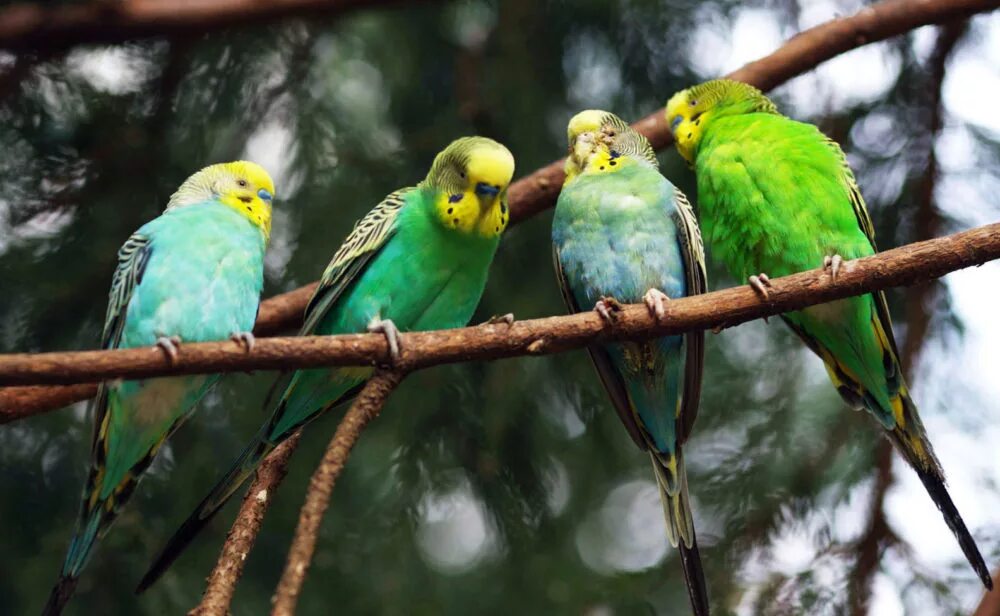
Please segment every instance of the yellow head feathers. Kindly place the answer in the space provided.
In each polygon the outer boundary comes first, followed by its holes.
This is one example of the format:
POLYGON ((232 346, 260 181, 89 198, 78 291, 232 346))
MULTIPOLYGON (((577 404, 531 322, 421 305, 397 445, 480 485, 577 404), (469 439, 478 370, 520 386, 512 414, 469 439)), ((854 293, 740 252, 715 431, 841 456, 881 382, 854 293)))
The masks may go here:
POLYGON ((759 90, 747 84, 725 79, 720 79, 706 82, 676 93, 668 102, 665 109, 666 119, 673 132, 678 151, 689 163, 693 163, 695 154, 702 137, 705 126, 716 117, 748 113, 779 113, 774 104, 759 90))
POLYGON ((612 113, 599 110, 585 110, 575 115, 568 124, 567 133, 569 153, 565 167, 568 182, 584 172, 612 172, 618 170, 626 160, 642 162, 657 166, 655 152, 646 138, 637 132, 623 120, 612 113))
POLYGON ((189 205, 213 200, 217 200, 239 212, 262 230, 266 239, 270 236, 272 202, 275 189, 271 177, 260 165, 246 161, 236 161, 208 166, 189 177, 170 198, 167 209, 189 205))
POLYGON ((513 176, 515 165, 513 156, 505 146, 491 139, 480 137, 466 137, 455 140, 436 157, 427 177, 422 184, 436 190, 435 208, 439 218, 446 227, 487 237, 497 237, 505 228, 510 218, 506 200, 506 190, 513 176))

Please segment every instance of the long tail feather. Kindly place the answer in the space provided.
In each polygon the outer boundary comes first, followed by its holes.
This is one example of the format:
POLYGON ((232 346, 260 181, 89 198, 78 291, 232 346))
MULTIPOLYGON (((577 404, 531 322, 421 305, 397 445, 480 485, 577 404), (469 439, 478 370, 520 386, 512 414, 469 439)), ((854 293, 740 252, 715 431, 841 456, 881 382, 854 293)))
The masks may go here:
POLYGON ((651 452, 651 457, 663 507, 668 538, 673 546, 678 547, 686 584, 692 607, 695 616, 709 616, 709 602, 704 572, 699 553, 691 510, 683 458, 680 448, 673 456, 651 452))
POLYGON ((916 410, 907 392, 903 391, 900 396, 904 421, 893 430, 887 433, 896 448, 917 474, 929 495, 943 515, 946 523, 956 538, 967 560, 988 590, 993 590, 992 577, 976 544, 946 488, 943 473, 937 461, 916 410))
POLYGON ((42 611, 42 616, 59 616, 62 612, 72 595, 75 589, 78 579, 76 576, 61 576, 52 590, 45 606, 42 611))
POLYGON ((229 471, 212 489, 173 535, 155 559, 139 583, 135 591, 138 595, 153 585, 166 571, 246 480, 252 474, 263 459, 275 446, 270 443, 258 438, 245 449, 229 471))

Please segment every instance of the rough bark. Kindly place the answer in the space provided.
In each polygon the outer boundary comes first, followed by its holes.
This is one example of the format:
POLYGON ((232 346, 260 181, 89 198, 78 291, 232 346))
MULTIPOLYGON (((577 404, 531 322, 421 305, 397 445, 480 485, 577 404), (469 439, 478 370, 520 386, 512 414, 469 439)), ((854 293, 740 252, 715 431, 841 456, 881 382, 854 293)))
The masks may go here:
MULTIPOLYGON (((554 353, 610 340, 633 340, 732 325, 874 290, 933 279, 949 272, 1000 258, 1000 222, 932 240, 919 242, 846 263, 835 281, 828 272, 818 269, 774 279, 766 302, 746 285, 670 301, 666 318, 658 323, 642 304, 623 306, 610 328, 593 312, 491 325, 401 334, 402 359, 413 368, 466 361, 554 353)), ((390 360, 385 338, 377 333, 330 336, 282 337, 260 339, 251 353, 233 341, 184 344, 173 362, 157 347, 112 350, 0 355, 0 385, 64 384, 121 378, 133 379, 169 375, 333 366, 387 364, 390 360)))
POLYGON ((298 444, 301 435, 297 432, 268 455, 257 470, 255 478, 245 496, 240 509, 228 534, 216 564, 208 578, 208 583, 200 604, 188 612, 188 616, 226 616, 238 582, 242 574, 246 558, 253 547, 257 536, 262 526, 265 513, 273 500, 276 489, 285 476, 288 461, 298 444))

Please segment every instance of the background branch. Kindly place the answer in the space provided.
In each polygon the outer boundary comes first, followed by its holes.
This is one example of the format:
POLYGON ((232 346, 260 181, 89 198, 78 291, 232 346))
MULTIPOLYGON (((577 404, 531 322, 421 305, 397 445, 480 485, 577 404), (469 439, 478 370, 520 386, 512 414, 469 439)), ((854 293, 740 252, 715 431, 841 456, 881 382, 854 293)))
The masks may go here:
MULTIPOLYGON (((874 485, 866 529, 857 542, 857 555, 848 580, 848 606, 852 616, 865 616, 869 612, 872 582, 880 564, 883 552, 899 541, 889 523, 885 508, 886 497, 894 482, 892 445, 887 439, 879 439, 875 454, 876 468, 874 485)), ((915 217, 915 237, 920 240, 936 236, 942 225, 941 215, 935 204, 934 192, 939 174, 935 145, 943 125, 942 87, 948 61, 959 41, 968 29, 968 20, 959 20, 944 25, 940 28, 934 50, 929 61, 929 82, 927 102, 928 124, 925 139, 927 146, 926 165, 919 184, 917 209, 915 217)), ((907 318, 906 336, 901 349, 901 362, 908 381, 912 386, 915 376, 915 368, 930 329, 933 300, 940 290, 940 281, 935 280, 914 284, 906 293, 907 318)))
POLYGON ((189 612, 187 616, 226 616, 247 557, 253 546, 262 526, 264 516, 273 499, 276 490, 286 474, 288 460, 298 445, 301 432, 296 432, 267 456, 257 470, 255 478, 245 495, 241 507, 227 536, 217 562, 210 575, 201 603, 189 612))
POLYGON ((405 376, 405 370, 398 369, 389 371, 379 371, 368 381, 339 424, 318 467, 311 478, 305 501, 289 552, 287 563, 276 590, 273 602, 272 616, 290 616, 294 614, 301 588, 313 556, 323 516, 328 507, 334 485, 362 431, 369 422, 378 416, 389 395, 399 384, 405 376))
POLYGON ((63 4, 21 3, 11 5, 0 11, 0 48, 13 51, 32 50, 59 50, 81 44, 110 44, 143 38, 198 34, 229 27, 265 23, 288 17, 337 16, 355 9, 397 4, 392 0, 274 0, 263 2, 256 0, 189 0, 182 2, 163 0, 123 0, 116 2, 94 0, 81 4, 63 4))
MULTIPOLYGON (((920 26, 948 21, 978 12, 990 11, 1000 5, 998 0, 890 0, 867 7, 854 15, 833 20, 802 32, 791 39, 771 55, 746 65, 728 76, 768 90, 832 57, 865 44, 882 40, 920 26)), ((97 386, 62 388, 0 388, 0 422, 59 408, 94 395, 97 386)), ((562 160, 552 163, 513 183, 509 191, 512 222, 521 221, 553 205, 563 179, 562 160)), ((41 8, 35 5, 16 5, 0 11, 0 45, 16 46, 15 41, 28 48, 30 41, 39 42, 38 35, 30 35, 36 28, 49 28, 49 37, 54 27, 68 28, 73 21, 65 18, 40 26, 39 22, 52 11, 65 11, 72 7, 41 8)), ((260 318, 254 332, 264 335, 291 329, 301 322, 302 314, 315 283, 262 302, 260 318)), ((314 0, 288 0, 272 3, 260 3, 243 0, 202 0, 201 5, 241 7, 251 3, 257 11, 277 10, 266 7, 279 6, 291 12, 307 5, 336 5, 341 12, 358 5, 362 2, 318 2, 314 0)), ((659 110, 634 124, 636 128, 648 137, 658 150, 670 145, 670 133, 659 110)), ((74 8, 87 17, 94 9, 92 5, 74 8)), ((139 7, 137 0, 124 4, 139 7)), ((129 38, 146 35, 136 31, 129 38)), ((85 42, 78 34, 75 42, 85 42)), ((227 24, 241 23, 237 18, 227 24)), ((185 12, 172 8, 169 12, 185 12)))

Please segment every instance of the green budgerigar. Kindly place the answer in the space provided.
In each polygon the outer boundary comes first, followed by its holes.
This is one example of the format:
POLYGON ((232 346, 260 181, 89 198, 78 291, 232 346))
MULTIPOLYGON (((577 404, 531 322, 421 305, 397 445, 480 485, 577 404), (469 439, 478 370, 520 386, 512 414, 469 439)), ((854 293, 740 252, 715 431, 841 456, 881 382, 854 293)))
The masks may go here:
MULTIPOLYGON (((764 300, 768 297, 769 276, 782 276, 822 266, 836 279, 843 260, 872 255, 877 251, 873 226, 853 174, 840 147, 812 125, 786 118, 766 96, 752 86, 728 80, 715 80, 676 93, 665 106, 680 154, 693 166, 697 176, 698 206, 704 234, 713 254, 724 262, 736 277, 747 280, 764 300)), ((837 390, 852 408, 867 409, 884 429, 885 433, 916 473, 941 512, 974 570, 987 588, 993 587, 988 568, 945 486, 944 476, 904 379, 884 293, 878 292, 815 306, 783 315, 784 322, 822 359, 837 390)))
MULTIPOLYGON (((573 116, 568 127, 569 153, 566 164, 566 179, 557 203, 552 232, 556 269, 564 298, 571 311, 577 312, 592 307, 613 326, 615 301, 646 303, 652 315, 663 319, 667 300, 702 293, 706 285, 703 245, 695 218, 686 197, 660 173, 654 151, 647 140, 614 114, 590 109, 573 116)), ((703 331, 685 335, 592 347, 588 350, 615 408, 633 440, 643 451, 649 451, 665 514, 668 539, 679 551, 694 614, 704 616, 710 611, 690 504, 682 447, 690 435, 699 405, 703 360, 703 331)))
MULTIPOLYGON (((514 158, 505 146, 482 136, 456 139, 436 157, 426 178, 416 186, 391 193, 360 221, 332 259, 307 307, 301 335, 383 332, 395 357, 399 355, 398 331, 439 329, 464 326, 470 320, 485 288, 489 267, 510 217, 505 193, 514 171, 514 158)), ((139 591, 146 589, 166 570, 204 526, 274 448, 302 426, 355 395, 372 372, 372 368, 333 368, 295 371, 269 419, 227 473, 176 532, 140 582, 139 591)))
MULTIPOLYGON (((270 232, 273 184, 265 169, 253 163, 241 161, 210 166, 189 177, 170 199, 164 213, 135 232, 119 250, 101 342, 104 349, 129 348, 156 345, 173 360, 181 343, 225 340, 230 337, 249 348, 253 345, 252 331, 263 285, 263 259, 270 232)), ((59 614, 69 599, 97 540, 106 532, 164 442, 191 413, 199 400, 219 378, 216 374, 108 382, 100 386, 96 399, 91 464, 76 528, 57 583, 43 612, 47 615, 59 614)))

